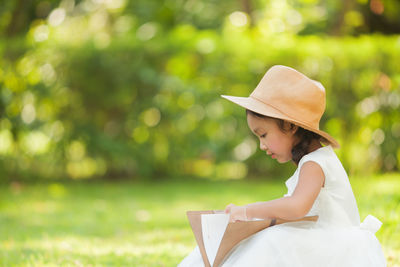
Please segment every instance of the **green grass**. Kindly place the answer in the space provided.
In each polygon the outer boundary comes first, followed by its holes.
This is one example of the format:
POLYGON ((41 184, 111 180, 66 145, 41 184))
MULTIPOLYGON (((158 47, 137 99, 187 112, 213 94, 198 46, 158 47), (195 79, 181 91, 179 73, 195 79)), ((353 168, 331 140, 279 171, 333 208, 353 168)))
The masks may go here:
MULTIPOLYGON (((16 183, 0 188, 0 266, 176 266, 178 262, 194 248, 195 242, 185 214, 185 210, 214 209, 222 209, 231 202, 240 205, 247 203, 280 197, 287 192, 283 181, 241 181, 215 182, 199 180, 182 182, 132 183, 121 182, 115 183, 80 183, 33 185, 16 183)), ((385 223, 376 235, 383 247, 389 266, 400 266, 400 174, 393 174, 366 179, 352 178, 351 182, 357 199, 362 220, 370 213, 385 223)))

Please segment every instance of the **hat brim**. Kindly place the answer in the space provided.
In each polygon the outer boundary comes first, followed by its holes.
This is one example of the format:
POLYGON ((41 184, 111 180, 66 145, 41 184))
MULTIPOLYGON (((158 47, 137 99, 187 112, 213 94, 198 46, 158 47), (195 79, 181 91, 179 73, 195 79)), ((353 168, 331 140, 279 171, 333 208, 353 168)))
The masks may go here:
POLYGON ((295 124, 305 129, 316 133, 324 138, 328 142, 322 142, 328 145, 330 145, 334 148, 340 148, 339 143, 331 136, 327 133, 318 129, 316 129, 290 117, 272 106, 251 97, 240 97, 234 96, 222 95, 220 96, 236 104, 254 112, 267 116, 271 117, 285 120, 295 124))

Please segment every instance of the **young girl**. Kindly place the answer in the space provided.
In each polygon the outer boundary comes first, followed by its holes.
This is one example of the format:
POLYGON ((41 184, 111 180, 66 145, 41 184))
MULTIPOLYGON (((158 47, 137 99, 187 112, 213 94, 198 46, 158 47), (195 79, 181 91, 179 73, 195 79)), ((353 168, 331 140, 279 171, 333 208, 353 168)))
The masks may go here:
MULTIPOLYGON (((281 163, 292 161, 297 167, 295 173, 285 182, 289 192, 281 198, 269 201, 253 203, 242 206, 230 204, 225 208, 225 212, 230 214, 230 222, 249 220, 256 218, 278 218, 292 220, 313 215, 319 215, 317 222, 308 221, 292 222, 276 225, 265 229, 240 242, 227 256, 222 264, 223 267, 231 266, 306 267, 376 267, 387 266, 380 243, 374 234, 382 224, 379 220, 369 214, 361 225, 357 204, 347 174, 333 149, 339 147, 338 142, 327 133, 319 129, 319 122, 325 110, 325 90, 321 83, 310 79, 301 73, 291 68, 277 65, 270 68, 249 97, 222 96, 246 109, 248 126, 253 133, 259 138, 261 150, 265 151, 267 155, 281 163)), ((198 246, 177 266, 204 266, 198 246)))

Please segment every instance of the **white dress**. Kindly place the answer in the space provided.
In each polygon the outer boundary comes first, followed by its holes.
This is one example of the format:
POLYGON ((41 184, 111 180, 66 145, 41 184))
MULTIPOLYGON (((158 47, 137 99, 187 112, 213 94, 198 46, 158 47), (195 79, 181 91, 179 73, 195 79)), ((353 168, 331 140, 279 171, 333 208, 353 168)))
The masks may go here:
MULTIPOLYGON (((301 166, 308 161, 314 161, 320 165, 325 175, 325 183, 307 216, 318 214, 319 218, 317 222, 298 222, 286 223, 267 228, 241 241, 230 253, 222 264, 222 267, 234 266, 300 267, 377 267, 386 266, 385 258, 380 244, 374 233, 381 227, 381 222, 369 214, 361 224, 357 205, 347 174, 331 146, 324 146, 306 155, 301 159, 295 172, 286 182, 288 193, 283 196, 290 196, 296 187, 301 166)), ((204 266, 198 246, 179 263, 178 267, 187 267, 204 266)))

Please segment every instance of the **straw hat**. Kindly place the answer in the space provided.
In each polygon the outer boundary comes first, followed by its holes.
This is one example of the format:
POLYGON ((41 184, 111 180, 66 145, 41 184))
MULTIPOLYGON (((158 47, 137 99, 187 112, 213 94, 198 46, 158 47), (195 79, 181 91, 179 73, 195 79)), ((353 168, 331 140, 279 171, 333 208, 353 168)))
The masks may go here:
POLYGON ((326 103, 325 94, 325 89, 321 83, 311 79, 294 69, 286 66, 276 65, 269 69, 249 97, 242 97, 222 95, 222 97, 247 109, 266 116, 282 119, 316 133, 326 139, 321 141, 335 148, 340 148, 339 143, 327 133, 319 129, 319 122, 325 110, 326 103))

